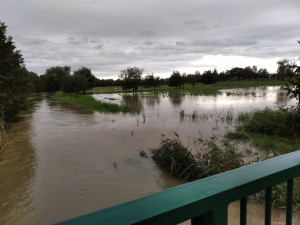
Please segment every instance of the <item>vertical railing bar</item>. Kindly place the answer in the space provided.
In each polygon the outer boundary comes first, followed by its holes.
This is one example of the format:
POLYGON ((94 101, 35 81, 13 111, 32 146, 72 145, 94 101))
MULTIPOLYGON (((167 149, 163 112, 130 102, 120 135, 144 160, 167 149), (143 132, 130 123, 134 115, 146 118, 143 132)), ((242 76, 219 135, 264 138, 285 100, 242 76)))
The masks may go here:
POLYGON ((241 199, 240 202, 240 225, 246 225, 247 221, 246 223, 247 219, 247 197, 245 197, 241 199))
POLYGON ((191 225, 210 225, 214 224, 214 221, 213 216, 214 216, 212 211, 211 211, 209 212, 208 212, 199 216, 195 217, 196 218, 191 218, 191 225))
POLYGON ((265 225, 271 225, 271 216, 272 200, 272 187, 265 189, 265 225))
POLYGON ((292 218, 293 204, 292 206, 293 200, 293 185, 294 181, 295 180, 291 179, 287 181, 287 198, 286 215, 286 225, 292 225, 292 218))

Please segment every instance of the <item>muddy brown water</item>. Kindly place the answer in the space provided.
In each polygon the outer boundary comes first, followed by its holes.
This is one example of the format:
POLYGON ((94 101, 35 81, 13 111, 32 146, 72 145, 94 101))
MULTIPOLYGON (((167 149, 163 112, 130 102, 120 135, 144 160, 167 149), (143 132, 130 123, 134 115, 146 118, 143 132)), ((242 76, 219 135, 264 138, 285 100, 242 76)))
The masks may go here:
MULTIPOLYGON (((289 101, 280 87, 270 87, 266 88, 234 89, 234 93, 223 91, 221 95, 213 96, 180 96, 174 97, 163 95, 123 96, 119 94, 103 95, 94 95, 96 99, 137 106, 143 110, 140 114, 114 114, 93 112, 51 100, 47 94, 32 95, 33 108, 24 115, 24 121, 14 124, 15 132, 9 135, 10 140, 0 159, 0 224, 50 224, 84 214, 153 193, 184 183, 183 181, 173 178, 159 169, 150 158, 141 158, 138 152, 142 149, 149 153, 151 148, 157 146, 162 138, 171 135, 174 131, 178 132, 184 143, 188 144, 198 137, 208 137, 212 135, 222 136, 225 131, 233 127, 229 123, 222 122, 222 118, 230 110, 235 116, 238 112, 295 103, 289 101), (190 116, 195 111, 202 119, 193 120, 190 116), (183 109, 187 115, 183 118, 178 113, 183 109)), ((249 224, 263 224, 263 206, 254 204, 248 204, 249 224)), ((230 224, 238 224, 238 203, 233 203, 229 208, 229 218, 230 224)), ((274 224, 284 224, 284 213, 280 210, 273 210, 274 224)), ((294 224, 300 224, 299 216, 294 216, 294 224)))

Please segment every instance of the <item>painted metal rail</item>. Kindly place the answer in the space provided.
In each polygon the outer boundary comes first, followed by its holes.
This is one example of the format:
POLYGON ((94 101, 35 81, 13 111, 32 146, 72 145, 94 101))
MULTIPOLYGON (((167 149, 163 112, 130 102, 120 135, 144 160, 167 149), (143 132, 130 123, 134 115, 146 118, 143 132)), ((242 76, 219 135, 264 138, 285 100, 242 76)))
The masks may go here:
POLYGON ((296 151, 291 153, 233 170, 182 185, 144 197, 118 205, 65 221, 57 224, 62 225, 72 224, 73 225, 88 225, 105 224, 103 225, 148 224, 177 224, 187 220, 191 219, 192 225, 203 224, 208 224, 223 225, 227 224, 228 205, 234 201, 240 200, 240 225, 246 225, 247 196, 266 189, 265 225, 271 224, 271 187, 282 182, 287 182, 287 196, 286 225, 292 225, 292 211, 293 179, 300 176, 300 151, 296 151))

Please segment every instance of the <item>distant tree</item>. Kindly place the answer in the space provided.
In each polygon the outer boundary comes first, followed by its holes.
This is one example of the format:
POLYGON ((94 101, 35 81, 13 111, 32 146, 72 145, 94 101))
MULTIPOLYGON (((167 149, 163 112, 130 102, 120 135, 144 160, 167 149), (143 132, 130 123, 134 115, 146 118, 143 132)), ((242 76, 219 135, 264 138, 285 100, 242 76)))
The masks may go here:
POLYGON ((26 100, 28 96, 29 92, 28 83, 28 72, 25 67, 23 58, 21 52, 17 50, 11 36, 6 37, 6 30, 7 26, 0 21, 0 118, 1 118, 7 121, 11 121, 16 119, 19 112, 26 108, 26 100))
POLYGON ((132 89, 132 91, 136 91, 141 83, 141 80, 143 71, 144 70, 137 67, 131 67, 124 70, 122 70, 120 75, 119 76, 120 82, 121 80, 121 85, 122 89, 128 91, 126 90, 132 89))
POLYGON ((223 72, 219 73, 219 80, 222 81, 228 81, 229 79, 228 73, 226 72, 221 71, 223 72))
POLYGON ((74 75, 70 76, 67 77, 66 80, 63 85, 63 91, 67 93, 74 93, 78 94, 81 92, 85 93, 88 88, 88 81, 86 77, 80 73, 75 73, 74 75))
POLYGON ((154 76, 152 73, 151 75, 147 75, 144 80, 144 85, 147 87, 153 87, 154 91, 156 88, 157 87, 158 87, 160 83, 160 78, 158 77, 154 77, 154 76))
POLYGON ((44 90, 47 91, 57 91, 61 90, 67 80, 70 75, 71 68, 68 66, 57 66, 53 67, 47 68, 45 74, 41 76, 41 80, 43 87, 44 90))
POLYGON ((293 77, 295 75, 291 64, 289 61, 290 60, 285 59, 283 60, 281 60, 277 62, 278 66, 277 71, 277 77, 281 79, 281 80, 285 80, 284 79, 293 77))
POLYGON ((181 75, 179 71, 173 71, 172 75, 169 78, 168 83, 170 87, 177 87, 175 88, 179 87, 184 84, 184 79, 181 75))
POLYGON ((257 70, 257 67, 253 66, 255 67, 253 67, 247 66, 249 67, 244 67, 246 68, 242 69, 242 78, 245 80, 255 79, 257 70))
POLYGON ((214 72, 211 72, 211 70, 207 70, 209 71, 205 71, 202 75, 201 80, 201 82, 205 84, 209 84, 216 83, 218 78, 217 73, 217 72, 215 69, 214 72))
POLYGON ((80 74, 84 76, 87 80, 88 84, 88 89, 91 89, 96 86, 97 82, 98 79, 94 76, 89 68, 85 67, 81 67, 81 68, 74 71, 74 75, 76 74, 80 74))
POLYGON ((258 77, 263 80, 266 79, 268 79, 270 75, 269 74, 269 73, 266 68, 262 69, 262 68, 258 70, 258 77))
POLYGON ((231 80, 237 80, 235 79, 240 80, 243 76, 243 68, 235 67, 233 68, 228 71, 227 70, 228 75, 231 80))
POLYGON ((193 74, 188 74, 186 77, 186 82, 191 83, 193 88, 194 88, 195 84, 200 81, 201 77, 201 75, 199 71, 197 71, 193 74))

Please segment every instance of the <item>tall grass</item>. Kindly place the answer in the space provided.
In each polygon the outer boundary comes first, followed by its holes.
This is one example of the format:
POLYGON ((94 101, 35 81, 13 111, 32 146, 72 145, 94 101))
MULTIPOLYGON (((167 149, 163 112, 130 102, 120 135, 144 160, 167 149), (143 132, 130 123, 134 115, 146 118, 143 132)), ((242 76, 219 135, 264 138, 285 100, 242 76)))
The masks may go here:
POLYGON ((124 105, 120 105, 111 103, 103 102, 97 100, 91 96, 90 95, 86 95, 66 94, 61 92, 57 92, 57 93, 51 96, 52 99, 69 103, 73 105, 75 105, 87 108, 95 111, 106 112, 110 112, 114 113, 121 112, 125 113, 129 112, 131 113, 138 112, 138 110, 124 105))
POLYGON ((227 142, 220 141, 218 146, 217 144, 217 140, 213 138, 209 140, 198 140, 198 153, 194 155, 191 150, 184 146, 181 142, 177 133, 174 132, 174 138, 166 138, 162 140, 160 146, 152 150, 152 159, 162 168, 174 176, 180 178, 190 181, 227 171, 242 166, 242 155, 238 153, 237 149, 232 145, 227 142))
MULTIPOLYGON (((300 108, 294 107, 280 107, 275 110, 268 108, 247 113, 244 112, 239 114, 237 119, 238 125, 236 131, 227 133, 226 137, 230 139, 246 140, 250 140, 252 145, 263 151, 267 152, 267 155, 272 155, 274 156, 300 149, 300 108)), ((286 184, 280 184, 272 187, 272 197, 273 205, 278 208, 284 208, 286 203, 286 184)), ((300 178, 295 178, 293 202, 294 209, 299 211, 300 207, 300 178)), ((264 193, 262 192, 257 194, 259 199, 264 199, 264 193)))
POLYGON ((237 120, 237 124, 236 131, 232 132, 229 132, 224 136, 229 139, 244 140, 250 140, 252 145, 256 147, 261 150, 275 154, 281 154, 293 151, 299 149, 300 143, 300 109, 293 107, 280 107, 273 110, 269 108, 258 110, 251 112, 242 112, 238 114, 237 120))
POLYGON ((272 136, 292 138, 298 138, 300 135, 300 108, 285 108, 281 107, 276 110, 274 110, 267 108, 250 113, 243 113, 238 116, 238 120, 242 125, 243 130, 250 132, 263 134, 272 136))

